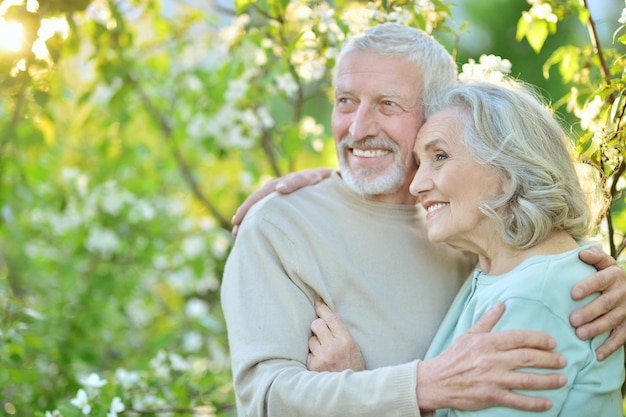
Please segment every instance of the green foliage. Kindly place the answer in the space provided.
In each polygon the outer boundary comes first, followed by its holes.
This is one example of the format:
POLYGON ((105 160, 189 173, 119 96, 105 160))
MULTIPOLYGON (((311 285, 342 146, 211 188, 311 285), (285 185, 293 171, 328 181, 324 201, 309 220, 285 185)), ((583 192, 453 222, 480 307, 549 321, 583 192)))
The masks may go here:
MULTIPOLYGON (((124 405, 124 413, 234 415, 234 405, 225 332, 219 304, 219 282, 231 243, 229 219, 244 197, 268 177, 306 167, 336 164, 329 126, 331 72, 339 45, 348 37, 377 22, 392 21, 417 26, 438 37, 460 39, 472 26, 450 19, 454 5, 440 1, 383 0, 368 2, 301 0, 236 1, 231 15, 180 4, 173 8, 160 1, 59 0, 40 2, 38 10, 28 10, 28 4, 9 6, 2 18, 21 22, 25 34, 22 49, 0 49, 0 210, 0 407, 9 415, 81 416, 81 400, 88 401, 91 416, 104 416, 124 405), (45 41, 47 54, 35 53, 39 30, 51 22, 61 23, 45 41)), ((569 92, 555 103, 581 122, 574 129, 579 155, 603 173, 613 203, 602 230, 614 257, 622 253, 626 217, 623 198, 625 77, 623 52, 626 36, 622 25, 613 36, 616 48, 599 48, 592 29, 589 43, 565 43, 535 66, 569 92)), ((576 0, 540 2, 521 15, 516 36, 539 53, 568 16, 588 28, 593 21, 587 9, 576 0)))

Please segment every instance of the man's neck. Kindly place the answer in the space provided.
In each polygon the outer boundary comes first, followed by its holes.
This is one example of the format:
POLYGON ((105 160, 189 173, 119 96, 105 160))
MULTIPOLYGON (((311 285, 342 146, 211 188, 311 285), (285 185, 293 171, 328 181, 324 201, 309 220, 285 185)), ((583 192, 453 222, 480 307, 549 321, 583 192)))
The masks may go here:
POLYGON ((369 196, 366 197, 368 200, 378 202, 389 204, 402 205, 411 205, 413 206, 417 204, 418 199, 407 191, 408 192, 401 191, 391 194, 385 194, 369 196))

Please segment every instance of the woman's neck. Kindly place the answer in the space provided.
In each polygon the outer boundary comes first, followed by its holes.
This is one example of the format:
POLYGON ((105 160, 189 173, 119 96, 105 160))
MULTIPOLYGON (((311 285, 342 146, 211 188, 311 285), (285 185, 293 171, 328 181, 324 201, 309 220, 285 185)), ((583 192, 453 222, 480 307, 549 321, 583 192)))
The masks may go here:
POLYGON ((553 230, 547 238, 538 244, 528 249, 517 249, 503 244, 493 245, 491 249, 487 249, 483 254, 478 254, 479 258, 479 266, 486 274, 493 275, 500 275, 509 272, 518 266, 525 260, 533 256, 542 255, 560 254, 577 248, 579 244, 568 234, 560 230, 553 230))

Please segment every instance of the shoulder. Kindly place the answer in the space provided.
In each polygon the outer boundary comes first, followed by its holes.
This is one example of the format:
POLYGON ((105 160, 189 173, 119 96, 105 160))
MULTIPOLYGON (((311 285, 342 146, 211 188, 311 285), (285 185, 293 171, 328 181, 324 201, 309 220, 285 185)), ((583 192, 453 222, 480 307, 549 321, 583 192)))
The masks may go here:
POLYGON ((320 183, 302 188, 292 193, 284 195, 273 192, 252 206, 241 223, 241 233, 244 229, 261 227, 262 224, 270 224, 286 226, 295 219, 309 217, 317 211, 323 211, 330 210, 329 206, 333 204, 340 204, 341 197, 334 180, 332 178, 320 182, 320 183))

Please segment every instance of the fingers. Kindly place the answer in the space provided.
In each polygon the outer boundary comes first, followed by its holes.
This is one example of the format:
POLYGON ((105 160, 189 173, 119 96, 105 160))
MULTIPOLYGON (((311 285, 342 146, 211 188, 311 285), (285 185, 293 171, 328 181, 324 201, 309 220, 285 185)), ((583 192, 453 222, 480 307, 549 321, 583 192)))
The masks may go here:
POLYGON ((317 338, 320 344, 325 344, 334 337, 331 331, 326 322, 323 319, 319 318, 312 322, 311 327, 310 326, 312 332, 317 338))
POLYGON ((512 371, 505 375, 502 385, 508 387, 513 390, 538 391, 544 390, 557 389, 563 386, 567 383, 567 375, 560 373, 555 373, 545 374, 528 372, 512 371))
POLYGON ((232 235, 236 237, 241 223, 251 207, 259 201, 274 191, 276 187, 276 183, 280 180, 276 179, 272 179, 267 182, 258 190, 246 198, 246 199, 237 209, 231 221, 231 222, 233 224, 232 235))
POLYGON ((512 365, 511 369, 527 368, 556 369, 562 369, 567 363, 567 359, 561 354, 556 352, 541 350, 530 348, 522 348, 513 350, 502 356, 502 360, 503 360, 512 365))
POLYGON ((610 336, 596 351, 597 360, 601 361, 605 359, 620 348, 626 343, 626 323, 622 322, 621 324, 614 329, 610 336))
MULTIPOLYGON (((617 301, 607 293, 596 299, 583 308, 572 313, 571 323, 574 323, 576 317, 576 324, 587 320, 587 323, 576 328, 576 333, 579 338, 585 340, 603 333, 616 330, 621 327, 625 326, 624 320, 626 319, 626 306, 618 299, 617 301), (607 314, 602 313, 613 307, 607 314), (593 321, 589 322, 593 317, 597 317, 593 321)), ((621 331, 615 336, 618 340, 622 339, 621 331)))
POLYGON ((624 272, 616 265, 609 265, 604 269, 600 270, 574 286, 571 293, 573 299, 578 300, 583 298, 591 294, 604 291, 620 280, 624 280, 624 272))
POLYGON ((557 389, 563 386, 567 383, 567 377, 563 374, 544 374, 520 372, 509 372, 503 380, 500 386, 509 388, 507 389, 497 388, 492 391, 494 395, 489 401, 498 403, 499 405, 527 411, 544 411, 552 408, 552 402, 548 399, 544 397, 536 397, 524 395, 512 390, 523 390, 527 391, 532 390, 540 391, 542 390, 557 389))
POLYGON ((303 170, 287 174, 279 179, 275 187, 276 191, 281 194, 288 194, 307 186, 316 184, 324 179, 329 177, 332 173, 334 169, 326 168, 315 168, 311 169, 303 170))
POLYGON ((334 313, 328 306, 328 305, 321 301, 317 301, 315 305, 315 309, 318 316, 322 320, 323 320, 333 336, 337 336, 344 332, 347 332, 347 329, 337 314, 334 313))
POLYGON ((527 397, 512 390, 542 390, 559 388, 568 382, 566 376, 560 373, 535 373, 532 369, 560 369, 567 363, 564 357, 557 353, 529 348, 502 350, 495 347, 512 334, 508 332, 490 333, 477 334, 465 333, 451 344, 441 355, 419 363, 417 379, 422 382, 417 389, 418 403, 427 410, 442 408, 457 408, 467 410, 481 409, 497 405, 517 408, 532 411, 542 411, 550 407, 550 402, 540 397, 527 397))
POLYGON ((570 316, 570 323, 576 327, 576 333, 579 338, 586 340, 603 333, 611 331, 610 337, 597 349, 596 353, 598 360, 603 360, 620 347, 626 343, 626 276, 620 267, 616 265, 615 260, 596 248, 593 252, 586 250, 579 253, 582 260, 588 261, 601 270, 576 285, 572 290, 572 298, 579 299, 594 293, 601 292, 600 296, 590 302, 585 306, 573 312, 570 316))
MULTIPOLYGON (((550 350, 556 348, 556 342, 553 337, 545 333, 533 331, 519 330, 510 330, 492 333, 494 347, 500 350, 509 350, 519 348, 533 348, 545 350, 550 350)), ((499 302, 486 312, 467 333, 489 333, 504 313, 505 308, 503 302, 499 302)))
POLYGON ((552 403, 549 399, 542 397, 535 397, 523 395, 512 391, 503 391, 499 398, 502 406, 526 411, 539 412, 548 410, 552 407, 552 403))
POLYGON ((580 338, 587 339, 597 335, 611 330, 623 322, 626 317, 626 305, 622 302, 623 297, 617 294, 610 292, 606 292, 583 307, 573 312, 570 316, 570 321, 573 326, 577 327, 576 332, 580 338))
POLYGON ((599 270, 607 269, 606 268, 617 264, 616 260, 609 255, 604 252, 600 247, 596 246, 591 246, 584 250, 579 253, 579 258, 584 262, 591 265, 595 266, 599 270))
POLYGON ((498 302, 498 303, 487 311, 483 315, 476 323, 467 333, 487 333, 491 331, 504 312, 504 305, 502 302, 498 302))
POLYGON ((233 225, 232 235, 237 236, 240 224, 252 206, 265 197, 275 191, 281 194, 288 194, 306 186, 313 185, 329 177, 334 170, 330 168, 321 167, 293 172, 282 177, 269 180, 258 190, 249 196, 237 209, 231 221, 233 225))

